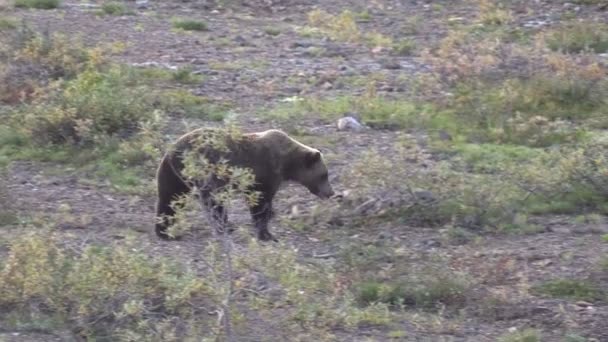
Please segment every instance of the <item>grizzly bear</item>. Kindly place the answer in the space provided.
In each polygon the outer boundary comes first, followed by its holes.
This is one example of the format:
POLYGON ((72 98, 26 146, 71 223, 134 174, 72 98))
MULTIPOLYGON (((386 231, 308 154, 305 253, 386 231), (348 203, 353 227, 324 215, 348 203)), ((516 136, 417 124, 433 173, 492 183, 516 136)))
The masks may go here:
MULTIPOLYGON (((248 207, 257 233, 257 238, 262 241, 277 240, 268 230, 268 223, 273 215, 272 204, 273 199, 282 184, 286 182, 293 182, 303 185, 313 194, 322 199, 327 199, 333 196, 334 192, 328 180, 328 170, 319 150, 302 144, 281 131, 273 129, 261 132, 241 133, 235 137, 227 135, 222 138, 226 143, 227 149, 216 148, 208 145, 195 153, 204 153, 206 158, 213 162, 223 159, 231 166, 246 168, 252 172, 255 181, 249 190, 257 192, 259 196, 255 204, 248 207)), ((200 128, 184 135, 177 140, 172 149, 165 153, 157 170, 157 186, 158 196, 156 206, 156 234, 163 239, 171 238, 167 233, 168 221, 175 213, 170 202, 195 188, 205 207, 211 210, 212 219, 225 223, 227 219, 226 209, 212 200, 211 191, 223 185, 217 182, 206 182, 205 186, 197 186, 197 182, 187 181, 182 172, 184 168, 183 158, 186 151, 191 151, 195 142, 217 133, 218 129, 200 128)))

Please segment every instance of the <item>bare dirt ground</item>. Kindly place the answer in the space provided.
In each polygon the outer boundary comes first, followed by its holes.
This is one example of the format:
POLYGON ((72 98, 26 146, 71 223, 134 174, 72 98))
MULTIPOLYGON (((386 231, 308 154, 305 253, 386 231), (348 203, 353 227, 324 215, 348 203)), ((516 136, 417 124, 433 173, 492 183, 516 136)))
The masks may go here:
MULTIPOLYGON (((331 95, 360 93, 366 88, 336 81, 341 78, 381 73, 387 75, 378 90, 400 97, 412 96, 407 79, 425 67, 414 57, 396 57, 385 51, 375 51, 357 44, 338 43, 318 38, 303 38, 292 29, 306 24, 306 14, 316 6, 335 13, 347 8, 358 10, 369 8, 372 20, 361 24, 361 29, 391 34, 406 29, 406 19, 414 15, 421 18, 414 38, 420 46, 430 45, 447 31, 447 18, 469 18, 474 14, 471 3, 456 1, 446 3, 441 11, 433 10, 433 1, 368 1, 346 0, 321 2, 284 0, 272 2, 254 1, 247 6, 221 7, 192 2, 168 1, 151 1, 147 9, 134 9, 134 15, 117 17, 95 15, 90 7, 76 1, 65 1, 59 9, 50 11, 16 10, 13 14, 42 29, 81 36, 88 45, 97 42, 127 42, 127 49, 116 59, 129 63, 157 62, 175 66, 191 66, 204 77, 204 82, 191 86, 194 92, 217 101, 229 101, 240 115, 239 120, 247 130, 272 128, 270 124, 255 116, 256 112, 286 97, 315 94, 331 95), (209 31, 197 33, 173 32, 170 20, 174 15, 200 19, 208 23, 209 31), (282 32, 275 37, 264 32, 270 26, 282 32)), ((463 312, 435 316, 431 324, 425 313, 413 311, 404 315, 400 324, 407 336, 392 340, 415 341, 492 341, 512 328, 536 327, 543 332, 543 341, 561 341, 566 332, 575 332, 596 341, 608 341, 608 305, 604 303, 586 303, 533 296, 527 290, 531 285, 554 278, 583 278, 600 276, 594 265, 608 252, 608 245, 599 238, 608 231, 606 223, 575 224, 570 216, 539 219, 544 232, 517 236, 486 236, 462 246, 443 242, 439 230, 395 225, 328 231, 309 230, 305 232, 293 231, 275 221, 271 229, 281 241, 298 247, 303 257, 337 251, 346 243, 381 243, 401 250, 399 262, 424 267, 430 263, 431 256, 440 256, 453 270, 465 272, 476 281, 475 295, 481 297, 489 293, 505 299, 489 309, 477 307, 479 303, 473 299, 463 312)), ((74 243, 103 243, 136 234, 141 241, 141 249, 149 252, 174 255, 196 267, 199 242, 192 240, 168 242, 158 240, 153 233, 154 195, 128 196, 102 184, 86 182, 86 175, 54 165, 16 161, 10 165, 7 180, 14 207, 26 216, 54 217, 66 204, 78 219, 60 226, 61 234, 74 243)), ((334 127, 321 126, 312 121, 303 126, 320 136, 317 145, 336 158, 330 165, 331 172, 338 175, 364 151, 370 148, 384 149, 394 138, 394 132, 339 133, 334 127)), ((539 22, 549 25, 559 17, 562 6, 551 1, 534 1, 534 13, 518 15, 521 24, 539 22)), ((305 189, 294 186, 284 190, 276 201, 279 215, 289 212, 291 205, 316 201, 305 189)), ((335 332, 341 341, 388 341, 386 327, 362 327, 355 332, 335 332)), ((23 331, 4 331, 0 323, 0 341, 37 341, 68 340, 61 336, 23 331)), ((248 224, 248 215, 244 211, 232 213, 231 220, 248 224)), ((593 16, 606 19, 606 13, 594 8, 582 8, 593 16)), ((277 331, 270 340, 285 341, 290 338, 277 331)), ((183 124, 176 119, 173 135, 183 132, 183 124)), ((342 189, 338 178, 335 187, 342 189)), ((12 229, 8 234, 19 234, 12 229)))

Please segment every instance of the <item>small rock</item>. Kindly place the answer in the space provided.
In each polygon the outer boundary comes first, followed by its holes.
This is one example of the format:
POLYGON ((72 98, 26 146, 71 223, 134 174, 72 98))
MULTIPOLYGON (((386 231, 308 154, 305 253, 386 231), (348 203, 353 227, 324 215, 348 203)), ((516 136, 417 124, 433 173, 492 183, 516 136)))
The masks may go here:
POLYGON ((577 301, 575 304, 580 307, 589 307, 593 306, 593 304, 585 301, 577 301))
POLYGON ((351 116, 347 116, 342 118, 337 121, 337 126, 338 130, 342 131, 349 130, 353 131, 358 132, 362 131, 365 127, 356 120, 356 119, 351 116))
POLYGON ((147 8, 149 3, 148 0, 136 0, 135 4, 138 9, 145 9, 147 8))
POLYGON ((398 62, 400 61, 392 60, 385 60, 381 62, 381 66, 386 69, 393 70, 401 69, 401 64, 398 62))
POLYGON ((326 83, 323 83, 321 87, 325 90, 329 90, 333 88, 333 84, 329 82, 324 82, 326 83))
POLYGON ((414 191, 414 195, 415 195, 417 200, 421 202, 430 203, 436 201, 436 198, 432 192, 427 190, 417 190, 419 191, 414 191))
POLYGON ((444 130, 440 130, 439 133, 439 139, 443 141, 450 141, 452 140, 452 136, 447 132, 444 130))
POLYGON ((437 240, 433 239, 431 239, 424 241, 424 243, 425 247, 430 248, 436 248, 441 247, 441 242, 437 240))

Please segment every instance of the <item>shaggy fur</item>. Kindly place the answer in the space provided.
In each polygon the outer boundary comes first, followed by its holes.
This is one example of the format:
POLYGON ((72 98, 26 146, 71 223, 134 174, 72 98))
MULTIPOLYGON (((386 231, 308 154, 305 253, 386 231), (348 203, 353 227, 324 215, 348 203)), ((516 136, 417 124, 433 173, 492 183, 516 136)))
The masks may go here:
MULTIPOLYGON (((321 198, 329 198, 335 194, 328 180, 328 171, 319 150, 306 146, 278 130, 269 130, 262 132, 244 134, 239 138, 226 141, 230 152, 224 152, 208 149, 201 151, 212 163, 224 157, 230 165, 250 169, 255 177, 255 183, 250 190, 259 192, 261 196, 255 206, 250 207, 251 216, 257 231, 257 238, 263 241, 276 240, 268 230, 268 223, 272 216, 272 201, 283 182, 295 182, 304 186, 312 193, 321 198)), ((212 131, 208 129, 198 129, 179 138, 173 149, 164 155, 157 171, 158 198, 156 206, 157 223, 156 232, 159 237, 167 239, 168 217, 172 217, 176 212, 170 207, 171 202, 192 189, 181 173, 184 167, 182 160, 183 153, 192 147, 194 142, 212 131)), ((227 216, 224 208, 212 202, 210 194, 214 187, 222 185, 211 183, 210 187, 198 189, 204 204, 212 210, 214 219, 226 222, 227 216)))

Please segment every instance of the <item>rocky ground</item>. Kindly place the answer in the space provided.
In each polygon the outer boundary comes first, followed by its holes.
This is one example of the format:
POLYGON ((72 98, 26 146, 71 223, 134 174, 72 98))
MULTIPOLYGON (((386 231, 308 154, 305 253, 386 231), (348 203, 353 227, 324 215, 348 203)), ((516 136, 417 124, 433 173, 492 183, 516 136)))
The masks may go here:
MULTIPOLYGON (((10 13, 42 29, 81 37, 86 44, 101 42, 125 42, 128 48, 116 58, 125 63, 153 63, 169 66, 191 66, 195 72, 204 76, 204 82, 190 86, 192 91, 215 101, 231 103, 240 123, 249 130, 271 128, 271 124, 255 114, 291 96, 357 94, 365 91, 365 85, 344 81, 383 74, 377 90, 399 98, 413 96, 411 79, 426 67, 417 57, 403 57, 357 44, 341 43, 321 38, 306 38, 297 33, 297 28, 307 25, 306 13, 317 7, 336 13, 346 8, 356 11, 368 10, 370 19, 359 24, 362 30, 394 35, 398 32, 411 35, 419 48, 431 45, 447 31, 450 19, 466 21, 474 15, 475 3, 463 1, 446 2, 439 11, 433 1, 369 1, 347 0, 319 2, 309 0, 255 1, 246 6, 174 1, 150 1, 144 9, 131 2, 133 16, 100 16, 95 14, 97 2, 64 1, 59 9, 50 11, 16 10, 10 13), (204 20, 210 28, 206 32, 186 33, 172 30, 170 20, 177 15, 204 20), (276 28, 280 33, 276 35, 267 34, 269 28, 276 28)), ((487 236, 463 245, 446 244, 438 230, 387 224, 355 231, 349 229, 293 231, 275 221, 271 230, 283 241, 298 247, 304 257, 338 251, 343 244, 378 242, 400 250, 400 261, 421 267, 430 263, 431 256, 440 256, 453 270, 463 272, 475 279, 474 297, 490 293, 505 300, 484 308, 473 297, 466 313, 429 316, 421 311, 404 314, 398 324, 408 335, 394 340, 413 341, 493 341, 510 329, 537 328, 543 332, 543 341, 563 341, 566 334, 572 332, 588 337, 590 341, 608 341, 608 305, 537 297, 527 291, 532 284, 560 277, 576 278, 601 277, 595 266, 608 252, 608 245, 598 237, 608 232, 606 223, 574 223, 571 217, 540 218, 542 232, 529 235, 509 235, 487 236)), ((151 252, 174 255, 196 267, 198 242, 194 239, 175 242, 159 241, 153 233, 154 195, 125 195, 100 182, 88 182, 82 173, 57 166, 33 162, 14 162, 9 167, 7 182, 14 208, 25 214, 57 217, 66 209, 75 218, 60 225, 61 234, 75 243, 106 242, 137 234, 143 249, 151 252)), ((303 128, 319 136, 318 145, 334 157, 330 165, 331 172, 339 176, 364 151, 371 148, 381 149, 394 139, 395 133, 386 131, 340 132, 333 126, 325 126, 312 120, 302 124, 303 128)), ((525 7, 533 11, 517 14, 522 27, 552 25, 569 6, 551 1, 535 1, 525 7)), ((292 205, 301 203, 305 205, 317 200, 302 188, 292 186, 282 192, 276 202, 279 214, 289 213, 292 205)), ((354 333, 336 332, 341 341, 389 341, 385 327, 362 327, 354 333)), ((60 335, 23 331, 3 331, 0 323, 0 341, 35 341, 68 340, 60 335)), ((608 14, 598 6, 582 6, 578 11, 584 16, 608 20, 608 14)), ((236 223, 248 224, 246 211, 237 211, 231 217, 236 223)), ((183 131, 183 124, 177 119, 173 128, 175 136, 183 131)), ((277 331, 271 340, 289 340, 277 331)), ((341 190, 339 178, 334 186, 341 190)))

